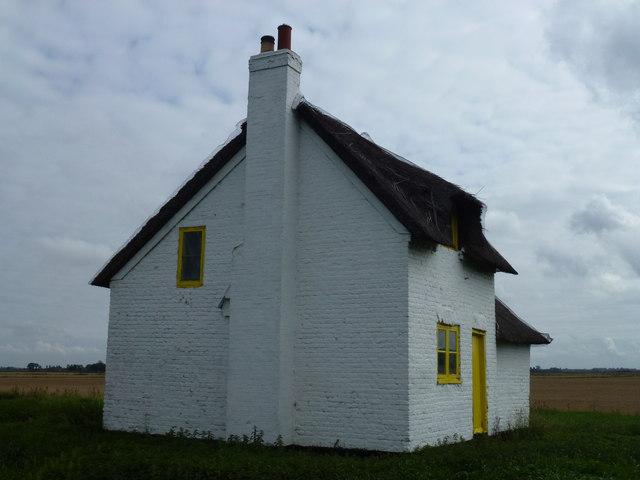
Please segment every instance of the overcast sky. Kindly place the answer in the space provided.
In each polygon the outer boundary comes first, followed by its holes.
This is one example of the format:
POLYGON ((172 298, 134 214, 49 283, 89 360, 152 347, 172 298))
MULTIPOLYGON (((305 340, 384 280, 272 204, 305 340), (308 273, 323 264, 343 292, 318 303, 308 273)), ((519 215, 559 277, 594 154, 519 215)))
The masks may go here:
POLYGON ((496 292, 521 318, 555 338, 550 346, 532 348, 532 365, 568 367, 640 367, 640 2, 636 1, 467 1, 234 1, 35 1, 3 0, 0 11, 0 365, 91 363, 105 359, 110 290, 87 285, 99 268, 232 131, 246 113, 248 58, 259 51, 259 39, 282 23, 291 24, 293 48, 303 58, 302 92, 307 99, 359 130, 368 132, 374 141, 477 195, 488 207, 485 219, 487 237, 518 271, 519 275, 496 274, 496 292))

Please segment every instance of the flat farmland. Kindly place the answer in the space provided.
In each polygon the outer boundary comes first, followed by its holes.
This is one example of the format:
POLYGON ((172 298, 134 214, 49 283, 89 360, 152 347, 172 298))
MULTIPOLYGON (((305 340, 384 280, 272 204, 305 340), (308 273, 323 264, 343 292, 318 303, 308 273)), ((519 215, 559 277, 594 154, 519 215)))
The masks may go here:
POLYGON ((44 372, 21 372, 0 372, 0 392, 14 391, 21 393, 41 393, 55 395, 75 396, 93 398, 102 398, 104 391, 104 373, 98 373, 44 372))
POLYGON ((629 374, 621 373, 604 374, 582 373, 542 373, 531 375, 531 388, 530 397, 532 409, 542 409, 566 411, 583 411, 614 412, 626 414, 640 415, 640 374, 636 373, 629 374))
MULTIPOLYGON (((640 415, 640 374, 547 373, 531 375, 531 390, 530 399, 532 408, 565 411, 583 411, 616 412, 625 414, 640 415)), ((0 392, 14 391, 22 393, 40 393, 95 398, 102 398, 104 391, 104 374, 59 372, 0 372, 0 392)))

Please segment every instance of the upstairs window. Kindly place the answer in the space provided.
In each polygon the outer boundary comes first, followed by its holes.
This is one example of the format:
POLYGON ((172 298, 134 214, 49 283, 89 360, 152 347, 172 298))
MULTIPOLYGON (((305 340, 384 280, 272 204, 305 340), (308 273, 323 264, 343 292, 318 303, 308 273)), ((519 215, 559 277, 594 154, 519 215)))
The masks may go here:
POLYGON ((460 250, 458 228, 458 221, 457 212, 453 211, 450 218, 450 224, 447 225, 447 231, 449 234, 451 241, 451 248, 454 250, 460 250))
POLYGON ((204 249, 205 241, 205 226, 197 227, 180 228, 179 233, 178 261, 177 276, 177 287, 184 288, 191 288, 203 286, 204 249))
POLYGON ((461 383, 459 367, 460 363, 459 348, 459 335, 460 327, 442 324, 437 324, 437 377, 438 383, 461 383))
POLYGON ((458 220, 457 213, 453 211, 451 218, 451 232, 453 248, 456 250, 460 249, 459 243, 458 226, 458 220))

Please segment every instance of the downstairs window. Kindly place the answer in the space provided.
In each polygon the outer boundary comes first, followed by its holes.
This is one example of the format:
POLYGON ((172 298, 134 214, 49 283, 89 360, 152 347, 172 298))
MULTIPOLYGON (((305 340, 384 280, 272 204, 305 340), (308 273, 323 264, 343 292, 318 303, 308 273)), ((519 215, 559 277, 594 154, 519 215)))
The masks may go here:
POLYGON ((459 368, 459 335, 460 327, 438 323, 437 328, 437 381, 442 384, 451 383, 461 383, 459 368))

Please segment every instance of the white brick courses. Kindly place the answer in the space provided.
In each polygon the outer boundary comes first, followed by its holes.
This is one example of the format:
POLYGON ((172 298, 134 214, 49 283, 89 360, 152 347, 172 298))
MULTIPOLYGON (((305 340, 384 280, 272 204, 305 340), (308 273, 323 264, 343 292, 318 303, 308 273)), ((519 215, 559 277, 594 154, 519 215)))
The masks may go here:
POLYGON ((488 415, 489 421, 495 414, 496 377, 495 322, 493 274, 479 271, 461 259, 462 254, 442 246, 435 247, 414 245, 410 249, 409 276, 409 388, 410 448, 463 438, 470 439, 473 435, 472 392, 472 363, 471 359, 472 329, 485 331, 485 342, 488 415), (438 322, 460 326, 460 384, 437 384, 436 330, 438 322))
POLYGON ((104 418, 105 428, 165 433, 173 428, 206 431, 218 436, 250 434, 254 427, 265 431, 265 440, 297 444, 402 451, 473 436, 471 356, 472 328, 485 331, 489 430, 503 429, 528 416, 529 347, 502 345, 496 350, 493 274, 479 271, 461 258, 462 254, 444 247, 413 244, 407 231, 308 125, 301 124, 291 108, 298 91, 300 60, 293 52, 281 51, 252 57, 246 147, 112 279, 104 418), (179 227, 206 225, 204 284, 201 288, 176 288, 179 227), (436 375, 436 326, 439 321, 460 326, 461 384, 438 385, 436 375))
POLYGON ((104 423, 107 429, 147 431, 154 433, 168 432, 172 427, 210 431, 216 435, 225 435, 227 365, 229 324, 218 305, 230 282, 233 250, 242 240, 244 173, 243 161, 222 179, 222 173, 211 180, 204 190, 212 189, 193 209, 180 211, 172 221, 168 231, 152 239, 144 256, 135 265, 124 267, 128 272, 119 280, 111 280, 111 300, 108 339, 104 423), (179 227, 206 225, 206 244, 203 288, 176 288, 176 282, 179 227))
POLYGON ((407 259, 409 235, 405 230, 398 234, 396 221, 380 213, 381 206, 375 197, 361 193, 359 182, 309 127, 303 125, 300 149, 300 177, 298 231, 298 321, 295 352, 295 442, 299 444, 332 446, 337 442, 344 447, 389 450, 403 450, 408 441, 407 393, 407 259))
POLYGON ((227 387, 227 434, 241 435, 250 433, 254 426, 265 432, 265 441, 272 442, 280 436, 285 443, 290 443, 293 435, 293 335, 296 318, 296 292, 295 277, 296 255, 296 225, 298 146, 298 121, 291 107, 299 91, 300 58, 288 49, 254 56, 250 60, 249 101, 247 123, 247 155, 244 191, 243 240, 234 270, 230 306, 229 371, 227 387))
POLYGON ((499 378, 497 397, 497 411, 494 423, 498 432, 528 425, 529 417, 530 387, 530 346, 504 343, 497 343, 497 367, 499 378))

